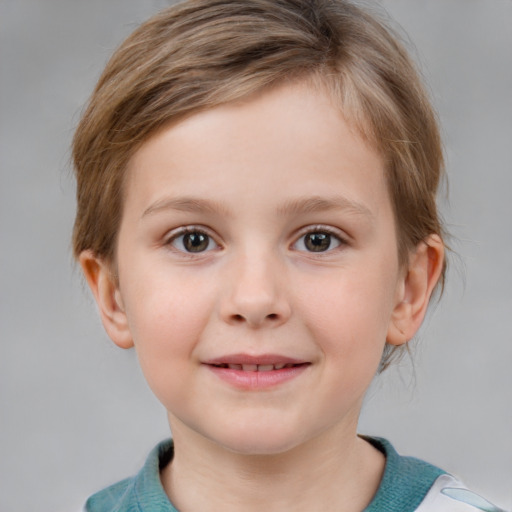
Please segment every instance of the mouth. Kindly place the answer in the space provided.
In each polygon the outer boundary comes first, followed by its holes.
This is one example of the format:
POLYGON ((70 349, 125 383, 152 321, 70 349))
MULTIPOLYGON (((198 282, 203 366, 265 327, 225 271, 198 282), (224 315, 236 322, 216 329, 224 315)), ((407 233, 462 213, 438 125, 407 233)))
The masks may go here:
POLYGON ((225 382, 237 388, 245 390, 261 390, 275 387, 285 383, 298 377, 311 365, 311 362, 272 354, 256 356, 252 356, 244 354, 236 354, 210 360, 203 363, 214 374, 225 382))
POLYGON ((266 372, 296 367, 310 364, 308 363, 300 363, 296 364, 292 363, 260 364, 242 364, 222 363, 217 364, 211 364, 218 368, 227 368, 233 370, 248 372, 266 372))
POLYGON ((224 368, 241 371, 260 372, 280 370, 286 368, 291 368, 296 366, 309 365, 309 361, 277 354, 262 354, 258 355, 242 354, 230 354, 205 361, 204 364, 214 366, 220 368, 224 368))

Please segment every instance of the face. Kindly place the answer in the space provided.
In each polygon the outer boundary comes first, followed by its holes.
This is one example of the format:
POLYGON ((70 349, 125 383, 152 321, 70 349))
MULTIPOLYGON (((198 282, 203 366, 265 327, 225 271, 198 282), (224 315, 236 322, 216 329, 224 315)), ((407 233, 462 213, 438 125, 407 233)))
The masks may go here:
POLYGON ((144 373, 153 391, 168 411, 171 427, 182 435, 198 436, 234 452, 267 454, 282 452, 334 433, 355 433, 362 398, 376 371, 398 305, 403 299, 404 279, 398 263, 395 225, 381 157, 353 131, 325 93, 296 83, 277 88, 249 100, 199 113, 159 133, 142 146, 130 163, 117 253, 118 287, 114 297, 126 322, 125 347, 133 341, 144 373))

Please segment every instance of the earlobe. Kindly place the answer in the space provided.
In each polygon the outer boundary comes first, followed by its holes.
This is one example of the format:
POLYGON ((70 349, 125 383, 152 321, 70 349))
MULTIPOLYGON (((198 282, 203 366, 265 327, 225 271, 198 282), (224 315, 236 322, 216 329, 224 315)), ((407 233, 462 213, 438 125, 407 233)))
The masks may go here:
POLYGON ((403 280, 400 287, 397 300, 392 315, 387 336, 387 343, 393 345, 402 345, 409 341, 417 332, 425 316, 432 293, 442 273, 444 262, 444 245, 439 235, 431 235, 426 240, 422 241, 410 255, 408 265, 405 270, 403 280))
POLYGON ((103 325, 107 333, 114 343, 120 347, 127 349, 133 347, 133 341, 130 330, 128 325, 127 318, 118 285, 111 271, 110 265, 97 257, 91 251, 87 250, 80 254, 79 261, 86 279, 96 300, 103 325))

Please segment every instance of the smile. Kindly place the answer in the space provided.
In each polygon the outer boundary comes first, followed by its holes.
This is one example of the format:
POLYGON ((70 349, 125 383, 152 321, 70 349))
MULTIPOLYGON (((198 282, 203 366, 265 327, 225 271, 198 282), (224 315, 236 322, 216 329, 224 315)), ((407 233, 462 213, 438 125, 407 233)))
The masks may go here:
POLYGON ((285 363, 269 364, 232 364, 220 363, 222 364, 214 365, 220 368, 228 368, 232 370, 239 370, 247 372, 265 372, 277 370, 280 370, 284 368, 291 368, 298 365, 291 363, 283 364, 285 363))
POLYGON ((294 379, 300 376, 312 363, 309 362, 276 355, 251 356, 242 354, 237 354, 223 357, 203 363, 211 372, 224 382, 233 387, 243 390, 250 390, 254 391, 267 389, 276 387, 294 379))

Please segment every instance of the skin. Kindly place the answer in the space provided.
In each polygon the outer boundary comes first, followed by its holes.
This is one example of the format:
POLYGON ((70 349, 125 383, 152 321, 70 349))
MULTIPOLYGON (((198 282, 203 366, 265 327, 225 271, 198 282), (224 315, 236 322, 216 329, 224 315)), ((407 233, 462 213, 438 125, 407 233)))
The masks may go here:
POLYGON ((443 244, 435 234, 411 252, 407 268, 399 267, 395 221, 380 155, 349 126, 324 91, 297 83, 287 84, 241 102, 208 110, 162 130, 139 148, 127 170, 124 210, 118 239, 116 271, 86 250, 81 257, 82 267, 97 300, 105 328, 115 343, 124 348, 135 346, 147 382, 167 410, 175 444, 175 458, 160 476, 167 494, 180 510, 362 510, 372 499, 384 470, 384 456, 355 433, 363 397, 376 371, 386 342, 397 345, 407 342, 419 328, 443 262, 443 244), (224 379, 206 362, 228 358, 234 353, 247 356, 276 355, 305 363, 293 378, 268 387, 241 388, 224 379), (198 252, 190 252, 191 240, 202 241, 198 252), (321 237, 325 239, 320 251, 310 250, 321 237))

